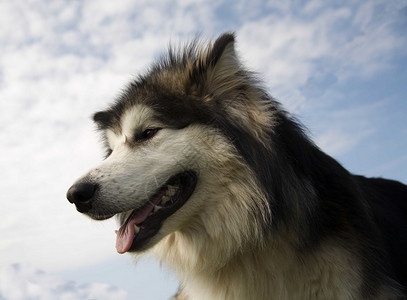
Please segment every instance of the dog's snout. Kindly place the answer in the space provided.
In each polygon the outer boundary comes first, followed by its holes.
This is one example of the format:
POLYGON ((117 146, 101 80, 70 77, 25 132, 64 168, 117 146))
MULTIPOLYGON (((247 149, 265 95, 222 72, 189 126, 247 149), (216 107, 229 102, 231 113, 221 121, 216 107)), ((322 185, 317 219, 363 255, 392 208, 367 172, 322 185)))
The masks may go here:
POLYGON ((94 199, 94 195, 98 187, 97 184, 86 182, 78 182, 70 187, 66 195, 69 202, 75 204, 79 212, 85 212, 89 211, 91 207, 92 201, 94 199))

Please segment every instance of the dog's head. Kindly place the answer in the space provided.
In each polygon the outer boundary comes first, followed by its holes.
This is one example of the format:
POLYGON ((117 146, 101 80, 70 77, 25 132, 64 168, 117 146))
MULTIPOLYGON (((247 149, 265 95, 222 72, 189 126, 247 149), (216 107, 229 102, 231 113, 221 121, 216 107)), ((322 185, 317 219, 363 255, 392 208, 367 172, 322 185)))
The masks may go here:
POLYGON ((94 119, 104 139, 107 152, 106 158, 75 183, 68 191, 67 196, 70 202, 74 203, 79 211, 96 220, 103 220, 117 215, 121 226, 117 233, 117 252, 140 251, 149 248, 173 232, 206 231, 203 235, 215 241, 219 238, 230 238, 241 243, 259 231, 257 222, 259 214, 267 215, 268 207, 259 180, 254 174, 254 163, 250 152, 267 148, 270 124, 273 120, 273 114, 263 92, 249 73, 242 69, 235 54, 233 34, 224 34, 213 43, 203 48, 198 42, 192 43, 180 52, 170 51, 168 56, 152 67, 149 73, 132 83, 111 108, 94 114, 94 119))

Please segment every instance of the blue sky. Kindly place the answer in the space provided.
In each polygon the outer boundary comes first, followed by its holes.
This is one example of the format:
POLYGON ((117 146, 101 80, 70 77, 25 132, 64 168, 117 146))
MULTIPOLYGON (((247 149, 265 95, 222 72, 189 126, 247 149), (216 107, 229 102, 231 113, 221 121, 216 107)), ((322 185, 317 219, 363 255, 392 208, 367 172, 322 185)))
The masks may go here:
POLYGON ((168 299, 177 287, 176 279, 152 259, 143 259, 136 264, 130 256, 117 254, 115 250, 114 221, 94 222, 77 213, 65 198, 65 192, 74 180, 102 158, 103 154, 89 117, 94 111, 105 108, 125 85, 164 51, 170 41, 177 43, 199 34, 205 38, 213 38, 224 31, 233 30, 237 35, 237 49, 242 61, 251 69, 259 73, 270 93, 304 124, 315 142, 352 172, 369 176, 380 176, 407 182, 407 1, 385 0, 353 1, 195 1, 189 0, 167 1, 86 1, 0 0, 0 162, 1 176, 0 245, 0 299, 90 299, 168 299))

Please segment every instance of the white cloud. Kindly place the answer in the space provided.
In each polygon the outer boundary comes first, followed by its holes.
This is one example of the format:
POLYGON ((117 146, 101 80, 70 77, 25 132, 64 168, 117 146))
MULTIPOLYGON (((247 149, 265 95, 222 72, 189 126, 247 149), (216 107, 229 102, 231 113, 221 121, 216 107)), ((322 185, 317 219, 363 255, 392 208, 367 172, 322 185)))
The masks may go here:
POLYGON ((341 131, 336 128, 331 130, 329 129, 325 131, 320 135, 316 139, 316 144, 327 153, 333 156, 337 156, 345 152, 355 146, 361 138, 366 136, 366 134, 360 134, 356 135, 352 132, 345 131, 341 131))
MULTIPOLYGON (((314 60, 323 57, 330 56, 334 46, 330 36, 330 29, 337 21, 348 17, 349 13, 348 9, 341 9, 337 11, 326 11, 311 21, 301 19, 289 14, 281 18, 273 16, 269 16, 259 21, 253 21, 244 25, 239 32, 241 51, 255 70, 259 70, 266 75, 267 81, 271 82, 273 94, 278 98, 284 99, 292 103, 300 98, 301 92, 297 93, 296 90, 301 88, 307 80, 315 71, 316 66, 314 60)), ((296 107, 289 107, 292 109, 296 107)))
POLYGON ((26 265, 14 264, 0 268, 0 299, 9 300, 52 300, 56 299, 65 300, 87 300, 91 299, 106 300, 117 300, 126 299, 126 292, 113 286, 101 283, 78 284, 73 281, 69 281, 33 268, 26 265))
POLYGON ((272 14, 260 17, 245 23, 239 30, 239 44, 245 60, 255 69, 266 75, 267 81, 271 83, 273 95, 288 102, 291 109, 298 110, 302 106, 292 105, 295 101, 300 102, 304 99, 301 90, 315 73, 319 72, 330 73, 342 82, 356 78, 372 76, 391 66, 394 56, 407 53, 407 38, 394 30, 394 26, 400 18, 398 9, 393 1, 379 1, 338 5, 331 6, 329 2, 313 1, 303 7, 296 2, 284 2, 284 6, 277 2, 273 2, 269 5, 274 9, 285 13, 281 14, 272 14))

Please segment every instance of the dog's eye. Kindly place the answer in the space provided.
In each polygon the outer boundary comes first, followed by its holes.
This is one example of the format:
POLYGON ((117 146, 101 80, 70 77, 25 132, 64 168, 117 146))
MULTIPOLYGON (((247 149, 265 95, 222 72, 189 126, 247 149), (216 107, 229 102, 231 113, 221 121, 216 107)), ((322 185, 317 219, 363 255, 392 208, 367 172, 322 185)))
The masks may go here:
POLYGON ((149 128, 151 129, 147 129, 142 133, 141 138, 141 140, 145 140, 150 139, 161 129, 159 128, 149 128))
POLYGON ((113 151, 110 149, 109 148, 106 152, 105 157, 105 159, 109 157, 113 151))

